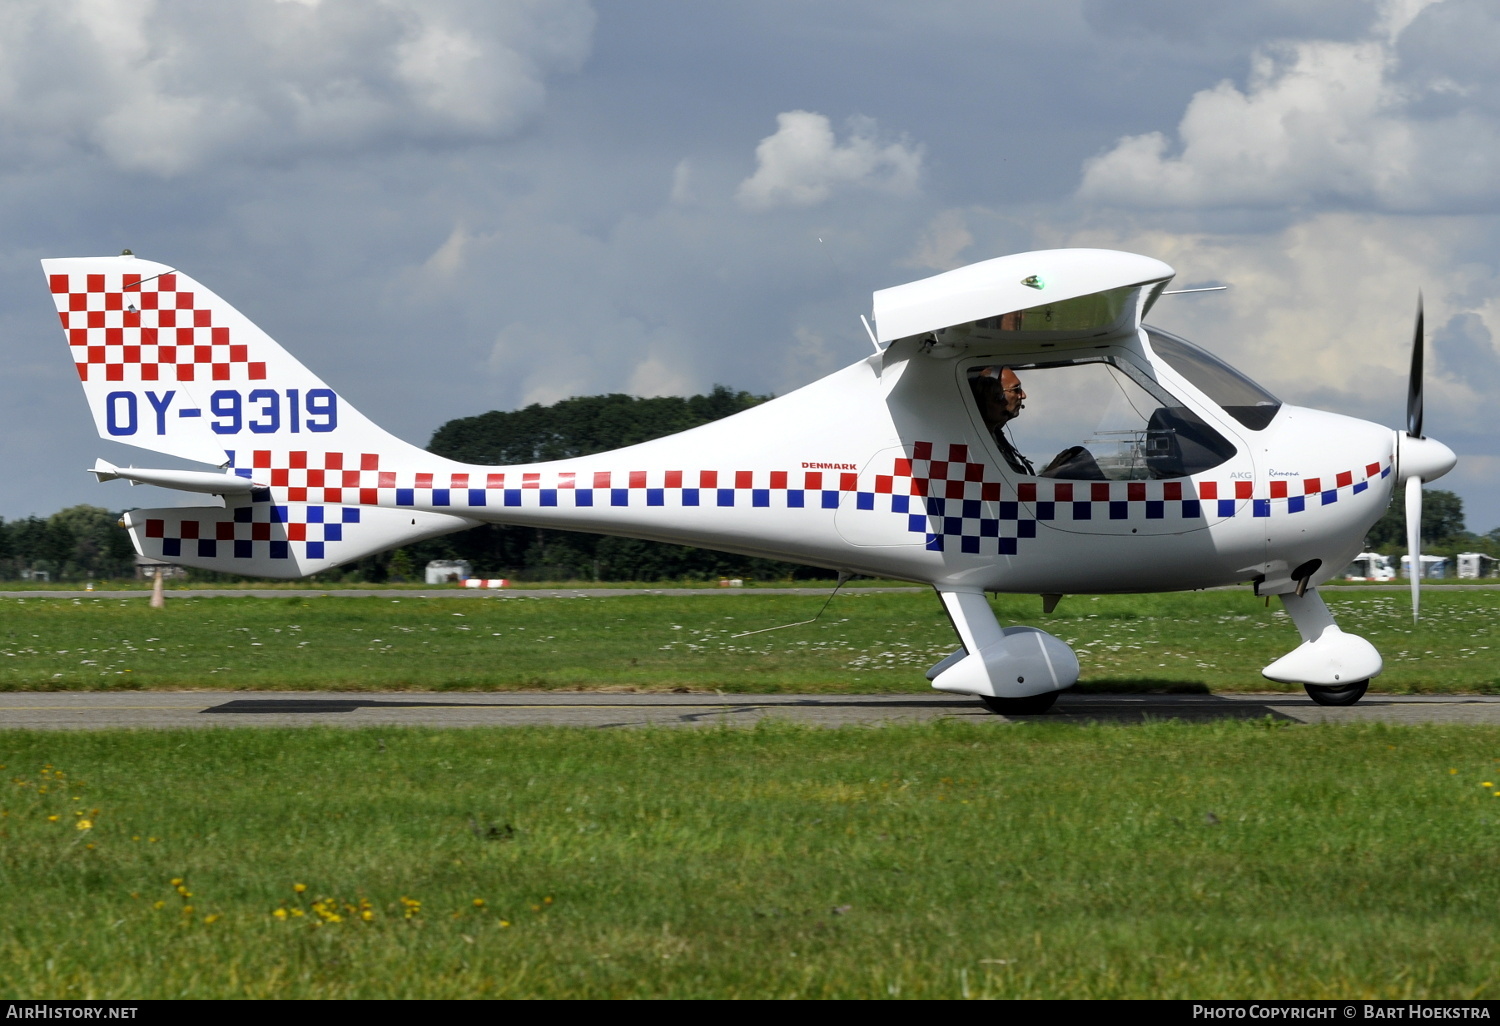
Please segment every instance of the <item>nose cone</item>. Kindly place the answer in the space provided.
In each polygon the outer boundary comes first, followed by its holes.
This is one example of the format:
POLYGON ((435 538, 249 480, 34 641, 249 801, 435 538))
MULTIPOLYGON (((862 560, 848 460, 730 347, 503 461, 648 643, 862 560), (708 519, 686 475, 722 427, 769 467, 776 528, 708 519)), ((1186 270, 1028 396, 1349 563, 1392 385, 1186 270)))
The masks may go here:
POLYGON ((1412 477, 1419 477, 1424 483, 1438 479, 1453 469, 1459 459, 1448 446, 1432 438, 1415 437, 1404 432, 1397 432, 1397 467, 1398 481, 1402 482, 1412 477))

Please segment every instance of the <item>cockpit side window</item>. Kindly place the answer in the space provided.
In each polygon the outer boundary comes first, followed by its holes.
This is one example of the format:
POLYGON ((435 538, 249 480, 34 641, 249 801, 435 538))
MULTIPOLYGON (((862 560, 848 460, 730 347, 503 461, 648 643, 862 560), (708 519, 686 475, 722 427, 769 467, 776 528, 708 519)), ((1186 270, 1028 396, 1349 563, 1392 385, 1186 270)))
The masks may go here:
POLYGON ((976 410, 1002 460, 1017 476, 1094 481, 1181 478, 1216 467, 1235 455, 1235 446, 1134 365, 1102 356, 1063 362, 1022 362, 974 364, 965 369, 966 382, 976 410))
POLYGON ((1174 369, 1244 426, 1252 430, 1262 430, 1273 420, 1281 405, 1279 400, 1259 385, 1229 365, 1196 345, 1159 329, 1147 327, 1146 331, 1152 350, 1174 369))

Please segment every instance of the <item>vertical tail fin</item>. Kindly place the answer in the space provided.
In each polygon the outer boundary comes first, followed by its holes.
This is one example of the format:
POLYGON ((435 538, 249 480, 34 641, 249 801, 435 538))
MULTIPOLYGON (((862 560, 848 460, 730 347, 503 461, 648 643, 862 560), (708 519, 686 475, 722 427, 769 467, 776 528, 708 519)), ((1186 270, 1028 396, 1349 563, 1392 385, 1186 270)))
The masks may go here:
POLYGON ((387 464, 431 457, 379 428, 222 298, 170 267, 128 256, 50 259, 42 262, 67 341, 101 437, 214 465, 249 466, 250 451, 280 453, 311 450, 379 454, 387 464))

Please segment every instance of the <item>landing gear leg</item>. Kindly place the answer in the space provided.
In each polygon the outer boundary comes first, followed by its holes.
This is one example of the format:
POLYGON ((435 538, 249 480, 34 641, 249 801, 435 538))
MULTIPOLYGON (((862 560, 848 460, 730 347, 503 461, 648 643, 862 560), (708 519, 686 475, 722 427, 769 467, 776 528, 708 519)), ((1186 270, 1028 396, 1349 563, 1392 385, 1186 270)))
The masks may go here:
POLYGON ((1310 697, 1320 705, 1352 705, 1365 694, 1370 679, 1381 672, 1383 665, 1380 655, 1369 642, 1358 636, 1341 632, 1317 589, 1309 589, 1301 596, 1289 592, 1279 596, 1303 639, 1302 646, 1263 669, 1262 674, 1272 680, 1303 685, 1310 697))
POLYGON ((1042 713, 1051 707, 1060 692, 1076 682, 1079 670, 1077 657, 1063 641, 1032 627, 1001 628, 982 592, 939 589, 939 595, 963 646, 927 672, 935 689, 979 697, 988 709, 1001 715, 1042 713))

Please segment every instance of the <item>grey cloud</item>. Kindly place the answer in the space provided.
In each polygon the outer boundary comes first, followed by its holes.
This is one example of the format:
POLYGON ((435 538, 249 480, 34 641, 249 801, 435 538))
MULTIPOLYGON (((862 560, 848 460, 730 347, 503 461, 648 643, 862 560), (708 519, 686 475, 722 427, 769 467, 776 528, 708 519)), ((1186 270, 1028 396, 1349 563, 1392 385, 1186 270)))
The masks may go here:
POLYGON ((589 52, 594 15, 585 0, 519 0, 503 4, 469 0, 320 0, 227 0, 212 5, 176 0, 17 0, 0 12, 0 123, 11 164, 55 161, 81 152, 99 154, 121 169, 176 176, 218 159, 283 160, 322 154, 355 152, 394 142, 453 142, 501 138, 526 124, 542 106, 547 76, 577 69, 589 52))
POLYGON ((1193 95, 1172 135, 1160 130, 1128 136, 1086 164, 1079 196, 1088 201, 1147 209, 1209 209, 1227 207, 1343 207, 1397 212, 1460 213, 1500 209, 1500 108, 1487 100, 1499 80, 1487 59, 1486 39, 1499 32, 1493 12, 1455 1, 1383 5, 1384 14, 1363 38, 1351 40, 1302 39, 1268 42, 1259 48, 1243 84, 1229 79, 1193 95), (1414 66, 1404 68, 1401 58, 1409 55, 1414 66))
POLYGON ((1425 9, 1400 36, 1394 52, 1398 60, 1397 76, 1414 94, 1414 115, 1441 117, 1472 108, 1500 114, 1500 68, 1494 57, 1500 50, 1500 8, 1488 0, 1446 0, 1425 9))
POLYGON ((1473 390, 1488 398, 1489 404, 1500 400, 1500 353, 1494 346, 1493 335, 1483 318, 1472 312, 1454 315, 1432 335, 1431 348, 1439 366, 1451 378, 1469 385, 1473 390))
POLYGON ((1366 0, 1325 0, 1316 4, 1299 0, 1268 0, 1258 3, 1206 4, 1193 0, 1083 0, 1082 9, 1089 25, 1101 34, 1152 37, 1180 44, 1238 50, 1246 39, 1289 38, 1352 39, 1366 32, 1375 18, 1374 6, 1366 0))

